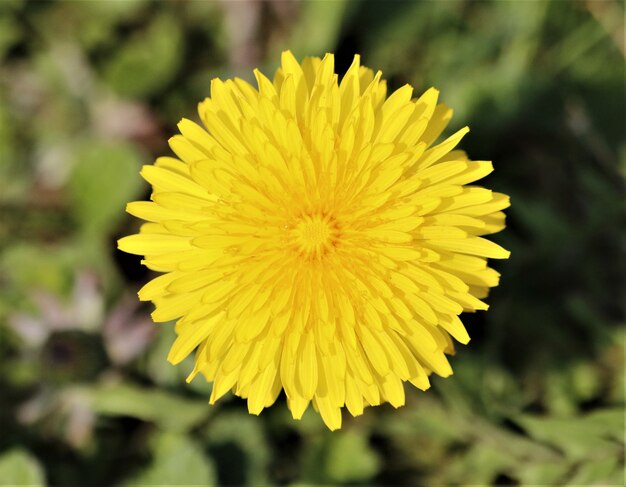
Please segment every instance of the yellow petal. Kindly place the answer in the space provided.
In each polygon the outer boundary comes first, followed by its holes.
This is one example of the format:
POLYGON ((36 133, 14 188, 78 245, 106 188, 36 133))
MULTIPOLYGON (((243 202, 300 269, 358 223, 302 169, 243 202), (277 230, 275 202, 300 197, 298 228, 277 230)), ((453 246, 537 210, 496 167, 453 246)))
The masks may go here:
POLYGON ((146 255, 182 251, 191 249, 191 244, 189 239, 172 235, 140 234, 136 234, 118 239, 118 248, 129 253, 139 255, 146 255))

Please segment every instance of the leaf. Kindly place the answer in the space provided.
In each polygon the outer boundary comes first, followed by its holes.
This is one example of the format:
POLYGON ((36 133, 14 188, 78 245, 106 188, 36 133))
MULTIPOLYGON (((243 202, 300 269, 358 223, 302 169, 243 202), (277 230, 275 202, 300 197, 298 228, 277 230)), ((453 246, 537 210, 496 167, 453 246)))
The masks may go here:
POLYGON ((206 428, 205 435, 211 454, 216 461, 220 485, 261 485, 266 483, 266 473, 269 460, 269 451, 259 418, 243 413, 233 413, 217 415, 206 428))
POLYGON ((141 10, 147 2, 146 0, 125 0, 120 2, 96 2, 82 3, 75 6, 73 10, 77 11, 76 18, 75 35, 88 50, 92 50, 100 44, 110 41, 111 33, 118 25, 127 22, 132 21, 134 17, 142 15, 141 10))
MULTIPOLYGON (((560 450, 570 459, 584 459, 592 457, 597 457, 610 452, 616 448, 614 443, 608 439, 609 433, 605 428, 605 422, 600 421, 596 422, 593 418, 585 417, 560 418, 548 417, 539 417, 527 415, 517 417, 517 422, 535 439, 553 446, 560 450)), ((620 430, 623 431, 623 422, 620 430)))
POLYGON ((30 290, 36 291, 44 290, 57 295, 68 294, 71 288, 72 278, 72 270, 66 250, 63 248, 44 246, 22 242, 6 248, 0 257, 0 271, 6 280, 17 290, 25 291, 30 290))
MULTIPOLYGON (((32 168, 21 159, 21 144, 17 143, 18 125, 13 121, 14 116, 9 103, 10 97, 8 90, 0 90, 0 204, 15 203, 22 201, 28 195, 32 168)), ((9 218, 22 212, 12 212, 0 206, 0 219, 3 223, 0 227, 0 243, 11 235, 11 226, 9 218)), ((0 17, 0 54, 2 54, 2 37, 11 35, 11 29, 15 28, 15 21, 9 17, 0 17), (8 33, 5 29, 7 21, 12 27, 8 33)), ((7 2, 0 2, 4 6, 7 2)))
POLYGON ((506 452, 491 445, 477 443, 471 447, 467 454, 452 462, 448 466, 444 471, 445 485, 455 484, 472 485, 490 485, 500 472, 507 471, 515 464, 516 458, 506 452))
POLYGON ((165 430, 179 432, 186 431, 197 425, 210 414, 210 409, 206 401, 196 401, 188 399, 184 399, 163 391, 138 387, 133 385, 125 384, 114 384, 98 386, 90 391, 93 411, 98 414, 106 416, 130 416, 146 421, 151 421, 156 423, 165 430))
POLYGON ((618 454, 611 457, 595 459, 583 462, 572 477, 568 479, 568 485, 623 485, 624 479, 623 465, 620 465, 618 454), (616 483, 613 479, 617 480, 616 483))
MULTIPOLYGON (((420 398, 419 404, 415 404, 410 408, 403 408, 390 414, 384 415, 378 423, 376 428, 384 434, 410 442, 414 441, 414 431, 419 430, 422 437, 432 438, 439 443, 447 443, 463 441, 468 436, 468 428, 464 426, 461 414, 453 415, 439 402, 429 398, 420 398)), ((415 392, 410 392, 406 395, 410 399, 415 396, 415 392)))
POLYGON ((41 486, 45 485, 45 477, 43 469, 35 457, 29 453, 19 448, 15 448, 0 456, 0 482, 4 485, 22 485, 41 486))
POLYGON ((198 374, 194 380, 186 384, 186 379, 194 367, 194 358, 193 354, 189 356, 174 368, 167 360, 167 356, 176 336, 173 326, 159 326, 156 332, 156 336, 143 364, 142 372, 146 373, 156 384, 163 386, 173 386, 185 384, 188 388, 205 397, 210 397, 212 387, 212 383, 207 382, 202 374, 198 374))
POLYGON ((381 464, 380 459, 368 443, 367 438, 358 432, 354 431, 347 431, 331 438, 326 455, 324 467, 329 480, 343 483, 347 482, 364 481, 370 479, 379 471, 381 464))
POLYGON ((129 486, 164 485, 215 485, 215 472, 211 460, 204 454, 200 445, 191 439, 183 435, 170 433, 159 433, 153 440, 154 455, 151 465, 125 484, 129 486))
POLYGON ((22 32, 19 28, 17 23, 7 16, 0 17, 0 59, 3 59, 6 53, 12 45, 19 41, 22 35, 22 32))
POLYGON ((188 374, 192 370, 184 367, 173 367, 167 360, 168 353, 176 337, 173 326, 159 326, 156 331, 156 335, 145 360, 142 365, 142 372, 149 376, 155 383, 161 386, 173 386, 184 381, 185 373, 188 374))
POLYGON ((169 83, 176 73, 181 62, 183 47, 183 38, 179 24, 170 17, 162 15, 155 18, 144 33, 139 33, 121 46, 119 50, 106 66, 104 72, 104 76, 112 87, 122 95, 130 97, 144 97, 156 93, 169 83))
POLYGON ((590 413, 586 416, 585 420, 588 424, 593 426, 599 436, 600 435, 611 438, 619 442, 624 442, 624 432, 625 421, 624 410, 621 408, 605 408, 590 413))
POLYGON ((341 32, 341 28, 351 3, 345 0, 336 0, 332 2, 303 2, 297 35, 292 38, 291 48, 296 54, 321 56, 328 51, 332 51, 341 32))
POLYGON ((139 175, 140 155, 132 146, 118 141, 115 145, 98 141, 81 145, 75 153, 75 168, 70 178, 68 190, 71 206, 71 210, 84 233, 95 236, 104 235, 111 230, 114 223, 124 217, 125 203, 139 196, 143 183, 139 175))
POLYGON ((571 374, 571 386, 574 393, 579 402, 590 400, 598 394, 601 386, 598 371, 593 363, 582 362, 572 367, 571 374))
POLYGON ((562 462, 528 463, 523 463, 516 468, 516 472, 517 476, 523 485, 562 485, 561 481, 572 467, 569 462, 560 461, 562 462))

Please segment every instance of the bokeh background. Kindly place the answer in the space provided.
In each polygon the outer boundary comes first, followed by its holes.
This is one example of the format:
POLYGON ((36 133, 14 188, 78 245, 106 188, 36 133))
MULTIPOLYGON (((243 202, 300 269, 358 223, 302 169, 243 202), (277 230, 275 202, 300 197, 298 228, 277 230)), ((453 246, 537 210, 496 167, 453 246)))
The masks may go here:
POLYGON ((0 5, 0 483, 51 485, 456 485, 461 484, 624 485, 624 187, 626 148, 624 120, 624 6, 620 1, 447 1, 443 2, 359 1, 45 1, 1 0, 0 5), (345 415, 343 430, 331 434, 311 410, 299 423, 291 420, 283 399, 259 417, 248 415, 244 401, 228 396, 216 407, 207 406, 211 386, 199 378, 188 386, 184 380, 192 364, 173 367, 164 360, 174 335, 172 324, 151 324, 151 305, 138 303, 135 292, 152 276, 135 257, 116 251, 116 239, 135 231, 139 223, 124 213, 125 202, 148 197, 148 187, 137 175, 141 165, 169 152, 166 142, 182 117, 196 118, 196 103, 208 95, 211 77, 250 77, 255 65, 272 74, 287 47, 299 57, 335 52, 340 73, 348 67, 356 51, 371 68, 382 69, 393 89, 409 82, 420 92, 433 85, 456 111, 450 130, 469 124, 473 130, 462 143, 474 159, 493 160, 496 170, 484 184, 512 196, 508 229, 494 239, 512 251, 512 259, 494 264, 502 274, 501 286, 492 292, 490 312, 464 316, 473 341, 453 358, 454 377, 434 380, 427 394, 407 387, 407 406, 370 408, 357 420, 345 415))

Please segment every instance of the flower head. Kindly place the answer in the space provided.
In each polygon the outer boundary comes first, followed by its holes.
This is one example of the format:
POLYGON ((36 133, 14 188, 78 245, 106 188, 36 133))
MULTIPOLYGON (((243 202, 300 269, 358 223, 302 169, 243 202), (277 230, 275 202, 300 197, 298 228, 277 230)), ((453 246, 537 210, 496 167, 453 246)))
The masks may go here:
POLYGON ((147 221, 137 234, 119 240, 121 250, 145 256, 144 265, 163 274, 142 287, 138 297, 155 302, 154 322, 176 320, 176 338, 168 358, 174 365, 195 350, 195 367, 189 380, 201 372, 213 385, 211 404, 230 390, 246 399, 253 415, 272 404, 283 388, 293 417, 299 419, 311 401, 330 429, 339 429, 344 405, 352 415, 361 415, 365 406, 388 402, 397 407, 404 404, 404 381, 426 391, 431 372, 445 377, 453 373, 445 355, 455 351, 451 337, 464 344, 470 340, 458 314, 488 308, 481 300, 498 281, 498 273, 487 266, 487 258, 508 258, 509 252, 481 236, 504 229, 503 209, 509 205, 508 197, 477 186, 465 186, 492 172, 491 162, 470 161, 464 152, 454 149, 469 128, 464 128, 436 145, 453 111, 437 101, 439 92, 431 88, 415 100, 408 84, 388 96, 382 75, 360 65, 358 54, 342 80, 335 74, 333 54, 300 62, 287 50, 272 82, 256 69, 257 88, 240 79, 211 81, 211 96, 198 105, 204 128, 184 119, 169 143, 177 158, 161 157, 152 165, 144 166, 140 174, 153 186, 152 201, 129 203, 128 212, 147 221))

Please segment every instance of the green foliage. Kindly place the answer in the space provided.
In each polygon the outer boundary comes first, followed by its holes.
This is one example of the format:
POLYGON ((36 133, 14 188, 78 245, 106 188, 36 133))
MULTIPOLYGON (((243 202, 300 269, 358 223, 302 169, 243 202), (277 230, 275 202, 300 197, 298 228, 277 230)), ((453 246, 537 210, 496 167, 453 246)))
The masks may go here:
POLYGON ((6 17, 0 17, 0 59, 2 59, 11 46, 18 42, 20 38, 22 33, 18 26, 13 23, 7 15, 6 17))
POLYGON ((589 459, 589 451, 594 452, 594 457, 601 458, 608 456, 612 453, 619 454, 618 443, 622 439, 623 409, 616 410, 607 409, 583 418, 544 418, 525 415, 518 418, 517 421, 529 434, 533 438, 556 448, 568 458, 574 460, 589 459))
MULTIPOLYGON (((10 122, 9 118, 10 114, 4 101, 5 97, 0 91, 0 161, 3 161, 0 165, 0 196, 0 202, 5 203, 11 200, 21 188, 23 191, 23 186, 18 178, 17 162, 15 159, 17 151, 13 141, 15 131, 10 122), (13 182, 10 185, 9 181, 13 182)), ((0 239, 5 236, 0 232, 0 239)), ((0 33, 3 27, 0 24, 0 33)), ((0 23, 4 19, 0 17, 0 23)))
POLYGON ((344 434, 331 437, 325 453, 325 458, 322 467, 331 482, 344 483, 361 482, 372 478, 380 470, 380 462, 378 456, 369 445, 366 437, 361 433, 354 431, 346 431, 344 434))
POLYGON ((209 458, 205 456, 199 444, 183 435, 168 433, 159 433, 151 439, 153 456, 150 466, 143 470, 124 485, 133 486, 158 485, 215 485, 214 469, 209 458))
POLYGON ((20 485, 41 486, 45 485, 45 479, 43 470, 37 460, 30 454, 20 449, 13 449, 0 456, 0 477, 3 485, 20 485))
POLYGON ((130 145, 118 143, 114 144, 90 141, 78 148, 75 153, 75 167, 70 178, 68 188, 68 195, 70 199, 70 207, 82 231, 86 234, 100 236, 122 218, 126 203, 138 197, 143 184, 138 172, 138 166, 137 162, 140 158, 138 152, 130 145))
POLYGON ((152 390, 138 387, 127 384, 116 384, 112 385, 103 385, 90 390, 89 395, 92 402, 92 409, 95 413, 105 416, 127 416, 137 418, 146 421, 153 421, 166 431, 182 432, 187 431, 201 422, 207 416, 208 408, 205 401, 185 399, 161 390, 152 390))
POLYGON ((32 245, 15 245, 7 248, 0 257, 0 269, 4 270, 3 275, 13 288, 28 290, 44 290, 59 294, 63 294, 70 289, 72 277, 71 268, 68 264, 68 255, 65 249, 52 249, 30 244, 32 245))
POLYGON ((142 0, 107 2, 36 2, 0 1, 0 432, 0 483, 43 485, 468 485, 624 485, 624 350, 625 336, 623 235, 626 152, 624 105, 623 3, 611 0, 599 2, 342 1, 265 2, 243 8, 236 2, 189 2, 142 0), (441 99, 456 110, 450 130, 467 124, 473 129, 462 145, 476 159, 493 159, 495 170, 486 185, 512 195, 508 230, 495 238, 513 252, 510 260, 498 264, 503 283, 489 296, 490 312, 463 316, 473 341, 451 359, 455 375, 445 380, 432 377, 433 389, 425 393, 406 387, 407 406, 370 408, 358 419, 344 414, 344 429, 331 434, 310 409, 298 423, 290 418, 283 398, 258 417, 248 415, 245 402, 227 394, 216 407, 207 404, 211 389, 201 375, 187 385, 192 358, 173 368, 165 359, 174 337, 173 324, 148 325, 151 305, 139 305, 135 293, 150 277, 135 258, 116 252, 116 238, 134 232, 139 224, 124 213, 125 202, 141 198, 147 187, 138 174, 141 164, 170 152, 166 144, 181 116, 195 118, 196 102, 208 95, 211 76, 251 78, 252 66, 276 67, 280 51, 287 47, 301 57, 335 51, 338 68, 345 69, 358 52, 364 64, 383 71, 391 90, 412 83, 416 95, 432 85, 441 90, 441 99), (124 361, 112 352, 111 336, 134 351, 124 361))
POLYGON ((571 485, 587 485, 593 483, 605 483, 609 485, 617 485, 623 480, 624 472, 623 463, 623 436, 624 414, 623 408, 601 410, 582 417, 570 418, 538 417, 522 416, 517 421, 528 433, 533 438, 554 448, 562 453, 563 457, 558 463, 533 465, 530 471, 525 471, 522 477, 526 483, 541 482, 567 483, 571 485))
POLYGON ((170 17, 163 15, 155 18, 144 32, 138 34, 121 47, 105 66, 104 75, 109 85, 122 95, 133 97, 151 95, 163 88, 171 81, 179 67, 182 55, 182 34, 178 23, 174 22, 170 17))
POLYGON ((332 52, 340 39, 342 24, 345 16, 350 7, 350 2, 343 0, 334 1, 306 2, 303 6, 299 20, 299 27, 293 34, 289 47, 295 55, 300 57, 309 56, 314 52, 316 56, 326 52, 332 52), (324 21, 320 21, 323 17, 324 21))
POLYGON ((209 451, 216 460, 219 483, 225 485, 250 485, 263 484, 267 482, 266 472, 269 459, 268 445, 261 425, 254 417, 237 412, 238 413, 224 413, 214 418, 206 427, 203 436, 209 451))

